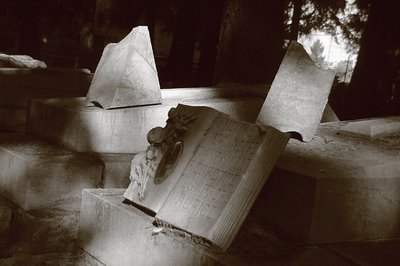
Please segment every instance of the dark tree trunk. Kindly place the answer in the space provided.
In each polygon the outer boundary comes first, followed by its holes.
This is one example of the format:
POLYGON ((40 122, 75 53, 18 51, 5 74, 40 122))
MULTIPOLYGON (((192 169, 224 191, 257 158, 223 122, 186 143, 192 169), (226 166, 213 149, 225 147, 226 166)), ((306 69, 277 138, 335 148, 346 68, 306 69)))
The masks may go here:
POLYGON ((303 2, 302 0, 294 0, 293 2, 294 4, 292 20, 290 28, 290 34, 289 36, 290 40, 298 41, 297 40, 299 31, 299 27, 301 14, 303 2))
POLYGON ((215 82, 232 82, 257 83, 272 82, 281 61, 283 53, 283 26, 285 1, 277 0, 268 1, 260 0, 247 1, 245 0, 228 0, 223 15, 221 32, 218 51, 215 82))
POLYGON ((393 97, 393 81, 395 73, 393 73, 394 68, 393 61, 397 59, 391 54, 392 49, 400 49, 400 44, 399 40, 400 32, 398 25, 400 25, 400 18, 398 15, 400 12, 400 3, 396 1, 383 2, 377 0, 373 0, 371 4, 369 17, 366 28, 362 36, 357 64, 355 68, 346 102, 347 112, 344 118, 349 119, 361 118, 387 115, 391 115, 396 108, 393 97))
POLYGON ((98 60, 94 55, 94 30, 96 1, 94 0, 83 0, 81 3, 81 23, 80 42, 78 60, 78 67, 83 68, 87 68, 94 72, 97 64, 98 60))
POLYGON ((199 81, 202 85, 207 86, 212 85, 213 81, 217 53, 217 49, 220 32, 221 28, 221 24, 222 14, 224 6, 224 0, 208 0, 203 2, 203 13, 208 17, 205 21, 206 25, 205 33, 202 40, 201 45, 201 52, 199 66, 199 81))
POLYGON ((165 80, 173 81, 177 85, 184 84, 191 80, 193 60, 197 30, 198 14, 198 1, 178 0, 178 7, 175 30, 172 44, 168 60, 165 80))
POLYGON ((39 11, 39 1, 33 1, 27 0, 25 1, 20 1, 19 11, 20 11, 19 15, 21 20, 20 33, 20 41, 18 51, 19 54, 29 55, 37 59, 40 59, 40 52, 41 44, 39 30, 39 18, 40 20, 39 11))

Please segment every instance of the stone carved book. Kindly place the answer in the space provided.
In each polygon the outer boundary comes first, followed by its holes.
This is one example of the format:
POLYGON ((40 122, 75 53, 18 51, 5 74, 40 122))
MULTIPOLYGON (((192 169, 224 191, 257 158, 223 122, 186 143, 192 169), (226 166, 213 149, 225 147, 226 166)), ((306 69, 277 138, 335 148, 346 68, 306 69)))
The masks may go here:
POLYGON ((228 247, 239 229, 280 154, 286 145, 290 135, 279 131, 271 127, 264 127, 232 119, 227 115, 208 107, 198 107, 179 105, 170 110, 166 127, 152 129, 147 136, 150 145, 146 152, 136 155, 132 162, 131 183, 124 195, 129 200, 156 213, 156 219, 209 240, 224 250, 228 247))

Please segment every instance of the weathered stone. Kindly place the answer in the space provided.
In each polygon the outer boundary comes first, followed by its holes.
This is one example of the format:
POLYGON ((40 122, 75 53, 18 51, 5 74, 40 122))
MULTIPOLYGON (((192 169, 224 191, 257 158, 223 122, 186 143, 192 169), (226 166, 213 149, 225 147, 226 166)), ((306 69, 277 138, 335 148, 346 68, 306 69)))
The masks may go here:
POLYGON ((396 137, 400 136, 400 116, 396 117, 392 117, 372 119, 367 120, 355 121, 350 122, 346 124, 340 129, 340 133, 352 136, 368 138, 369 139, 375 139, 385 137, 396 137))
MULTIPOLYGON (((195 237, 185 232, 169 228, 161 230, 153 225, 154 219, 141 211, 127 204, 123 204, 122 189, 114 189, 110 190, 98 189, 96 190, 83 190, 81 212, 77 243, 87 252, 107 265, 219 265, 320 265, 324 264, 331 265, 351 265, 333 253, 316 247, 303 247, 279 234, 262 221, 258 221, 255 215, 251 214, 245 222, 230 249, 225 252, 219 252, 201 242, 195 237)), ((260 212, 264 212, 264 208, 260 208, 260 212)), ((261 201, 259 206, 263 206, 261 201)))
POLYGON ((293 140, 290 141, 277 164, 266 185, 267 191, 265 195, 265 212, 269 219, 279 225, 285 230, 305 242, 313 244, 379 238, 400 237, 399 215, 400 203, 399 197, 400 181, 400 142, 398 138, 385 138, 373 141, 360 138, 348 137, 340 133, 341 129, 352 121, 321 124, 315 139, 306 144, 293 140))
POLYGON ((314 135, 320 122, 325 107, 335 74, 333 70, 324 70, 317 67, 304 49, 301 44, 292 41, 281 64, 273 82, 271 88, 258 116, 257 122, 266 126, 271 126, 283 132, 296 132, 300 134, 303 141, 309 142, 314 135))
POLYGON ((46 68, 47 66, 45 62, 38 60, 34 59, 31 57, 27 55, 9 55, 1 53, 0 54, 0 67, 3 68, 46 68))
POLYGON ((122 107, 155 104, 161 103, 161 97, 159 81, 148 29, 144 26, 139 26, 134 28, 125 38, 118 43, 113 43, 109 44, 105 47, 88 92, 86 101, 87 105, 97 104, 106 109, 122 107))
POLYGON ((12 212, 11 208, 6 204, 4 200, 0 197, 0 235, 4 234, 5 233, 9 230, 11 222, 12 212))
POLYGON ((198 107, 179 105, 169 111, 166 128, 157 127, 149 131, 146 138, 150 144, 145 152, 137 154, 133 160, 130 177, 131 183, 124 195, 128 199, 141 206, 156 213, 157 219, 207 239, 225 250, 229 247, 257 196, 273 168, 275 163, 285 146, 290 136, 271 127, 262 127, 257 125, 235 120, 224 114, 208 107, 198 107))
POLYGON ((185 89, 182 94, 181 89, 166 89, 162 91, 164 103, 160 105, 135 107, 120 109, 104 110, 94 107, 85 107, 84 98, 72 98, 41 100, 33 100, 30 109, 27 129, 30 134, 64 145, 74 150, 82 152, 117 153, 133 153, 145 150, 147 146, 145 136, 151 128, 164 124, 167 118, 168 110, 179 102, 197 106, 202 105, 209 106, 226 113, 237 119, 253 122, 257 116, 265 96, 267 88, 263 86, 246 92, 246 86, 240 89, 197 88, 185 89), (246 96, 247 92, 251 95, 246 96))
POLYGON ((2 171, 0 171, 0 188, 1 192, 4 196, 24 209, 33 209, 48 206, 63 205, 67 205, 71 208, 75 208, 79 207, 81 191, 84 188, 95 188, 100 184, 103 169, 101 161, 90 156, 78 154, 65 148, 56 147, 20 134, 8 134, 2 133, 0 140, 0 162, 2 171))

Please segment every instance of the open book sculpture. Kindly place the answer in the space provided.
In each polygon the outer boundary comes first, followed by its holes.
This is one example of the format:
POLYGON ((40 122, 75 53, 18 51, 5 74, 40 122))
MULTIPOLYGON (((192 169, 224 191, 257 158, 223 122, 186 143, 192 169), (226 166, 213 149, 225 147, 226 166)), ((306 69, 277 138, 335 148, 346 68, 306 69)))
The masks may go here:
POLYGON ((125 38, 118 43, 110 43, 104 48, 102 56, 96 70, 87 95, 86 102, 87 105, 99 105, 105 109, 133 106, 155 104, 161 103, 161 92, 152 48, 149 33, 147 27, 143 26, 139 26, 134 28, 125 38))
MULTIPOLYGON (((132 161, 130 178, 131 182, 124 195, 125 198, 142 207, 153 212, 160 225, 170 225, 208 240, 223 250, 227 249, 236 235, 268 177, 291 135, 268 125, 248 123, 236 120, 212 108, 181 105, 169 110, 167 123, 164 128, 158 127, 149 131, 147 139, 150 144, 145 152, 137 154, 132 161)), ((292 107, 296 102, 307 107, 303 110, 296 110, 301 113, 296 115, 305 123, 289 129, 309 138, 313 128, 318 126, 327 99, 334 75, 332 71, 298 71, 302 74, 297 75, 285 86, 276 86, 276 81, 272 86, 266 101, 270 101, 269 97, 274 97, 272 100, 280 110, 285 110, 285 106, 292 107), (306 93, 307 86, 298 86, 297 78, 306 79, 308 74, 319 76, 308 79, 310 83, 319 82, 321 92, 314 95, 306 93), (275 97, 279 93, 290 97, 275 97), (310 102, 314 105, 310 108, 306 102, 310 102), (316 116, 313 112, 320 112, 316 116)), ((287 75, 286 68, 291 68, 293 64, 302 66, 303 54, 304 49, 297 43, 292 42, 275 79, 282 80, 281 75, 287 75)), ((275 117, 276 126, 285 125, 291 122, 278 119, 287 119, 284 115, 275 117)), ((263 112, 257 120, 264 122, 265 115, 263 112)))

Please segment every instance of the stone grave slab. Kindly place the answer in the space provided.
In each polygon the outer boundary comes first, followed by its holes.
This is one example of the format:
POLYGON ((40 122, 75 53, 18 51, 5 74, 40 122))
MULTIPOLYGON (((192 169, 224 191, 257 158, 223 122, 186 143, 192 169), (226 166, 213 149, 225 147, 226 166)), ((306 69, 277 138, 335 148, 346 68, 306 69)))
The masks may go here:
POLYGON ((85 98, 73 98, 33 100, 30 107, 27 130, 32 135, 63 145, 80 152, 121 153, 133 153, 145 150, 147 146, 145 137, 148 131, 152 128, 165 123, 169 109, 175 106, 180 102, 185 104, 209 106, 226 113, 237 119, 253 122, 257 116, 260 109, 268 88, 264 85, 258 86, 244 86, 224 88, 161 89, 164 101, 162 105, 141 106, 119 109, 104 110, 96 107, 85 107, 85 98))
POLYGON ((87 70, 79 69, 75 70, 71 69, 54 69, 50 68, 44 69, 27 69, 5 68, 0 68, 0 130, 13 131, 21 131, 25 130, 28 105, 29 99, 34 98, 74 97, 86 95, 93 75, 87 70))
POLYGON ((395 117, 390 117, 370 119, 364 120, 354 121, 350 122, 345 125, 341 127, 340 132, 342 134, 358 137, 363 137, 369 139, 376 139, 378 138, 395 136, 400 137, 400 116, 395 117))
POLYGON ((126 204, 122 203, 124 189, 85 189, 82 194, 82 201, 77 244, 94 257, 107 265, 123 266, 128 265, 239 265, 321 265, 331 261, 333 263, 328 265, 351 265, 340 257, 331 252, 315 247, 304 247, 278 234, 263 221, 258 219, 258 214, 264 212, 263 203, 255 204, 260 209, 255 213, 249 215, 232 245, 226 252, 219 252, 188 233, 171 228, 166 228, 160 231, 154 224, 155 219, 147 215, 143 212, 126 204))
MULTIPOLYGON (((343 121, 321 124, 315 138, 307 144, 294 140, 290 140, 275 169, 272 173, 266 185, 267 190, 265 194, 265 212, 269 220, 281 226, 285 231, 309 244, 317 244, 369 239, 399 237, 400 233, 399 217, 400 201, 400 139, 394 135, 371 140, 361 137, 354 137, 342 134, 343 128, 347 129, 354 123, 362 122, 343 121)), ((377 120, 366 120, 376 125, 377 120)), ((383 118, 381 123, 386 124, 387 119, 383 118)))
POLYGON ((232 242, 248 212, 290 137, 289 133, 283 133, 271 127, 265 127, 236 120, 212 108, 206 107, 195 107, 180 104, 168 112, 167 125, 163 128, 157 127, 149 131, 146 138, 150 144, 145 152, 137 154, 132 161, 130 178, 131 182, 124 195, 130 201, 155 213, 161 224, 166 223, 207 239, 225 251, 232 242))
POLYGON ((103 164, 100 160, 88 155, 78 154, 68 149, 54 146, 34 139, 28 136, 21 134, 10 134, 2 133, 0 139, 0 162, 2 171, 0 171, 0 190, 2 195, 26 210, 31 209, 54 206, 61 204, 73 209, 79 208, 81 192, 83 188, 94 188, 99 186, 102 180, 103 164))
POLYGON ((118 43, 110 43, 105 47, 88 92, 86 102, 88 106, 94 103, 105 109, 117 108, 131 106, 155 104, 161 103, 161 97, 159 81, 149 33, 146 26, 139 26, 134 28, 125 38, 118 43))

